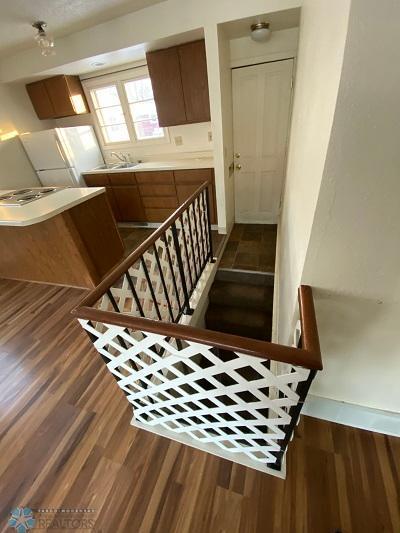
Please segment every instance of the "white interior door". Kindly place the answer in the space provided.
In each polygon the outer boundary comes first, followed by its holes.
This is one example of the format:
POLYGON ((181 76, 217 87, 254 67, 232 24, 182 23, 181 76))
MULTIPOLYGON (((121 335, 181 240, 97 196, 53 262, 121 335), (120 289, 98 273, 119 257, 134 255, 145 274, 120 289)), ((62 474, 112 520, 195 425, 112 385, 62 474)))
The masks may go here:
POLYGON ((286 159, 286 149, 290 114, 291 96, 291 83, 293 67, 293 59, 234 69, 232 73, 233 95, 233 119, 235 163, 235 220, 240 223, 276 223, 279 214, 280 200, 285 175, 286 159))

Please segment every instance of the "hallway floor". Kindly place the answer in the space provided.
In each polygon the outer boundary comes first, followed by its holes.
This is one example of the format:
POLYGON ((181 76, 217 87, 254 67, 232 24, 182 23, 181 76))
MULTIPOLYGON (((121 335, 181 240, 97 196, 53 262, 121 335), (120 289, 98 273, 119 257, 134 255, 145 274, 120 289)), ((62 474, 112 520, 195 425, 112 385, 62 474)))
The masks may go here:
MULTIPOLYGON (((118 227, 119 231, 125 246, 125 257, 131 253, 135 249, 146 239, 155 231, 155 228, 135 227, 118 227)), ((220 234, 216 231, 212 230, 212 237, 214 254, 217 254, 220 247, 225 236, 220 234)))
POLYGON ((235 224, 230 236, 220 263, 219 268, 239 270, 248 270, 262 272, 274 273, 275 267, 275 260, 277 225, 245 224, 235 224))
POLYGON ((282 480, 241 466, 130 426, 132 411, 124 395, 83 331, 69 313, 83 294, 81 290, 11 281, 0 280, 0 531, 6 531, 11 509, 23 504, 34 509, 95 509, 92 514, 42 512, 35 515, 41 518, 87 517, 95 521, 93 531, 107 533, 334 533, 399 532, 400 528, 399 507, 400 439, 360 430, 303 416, 290 447, 287 459, 287 480, 282 480))

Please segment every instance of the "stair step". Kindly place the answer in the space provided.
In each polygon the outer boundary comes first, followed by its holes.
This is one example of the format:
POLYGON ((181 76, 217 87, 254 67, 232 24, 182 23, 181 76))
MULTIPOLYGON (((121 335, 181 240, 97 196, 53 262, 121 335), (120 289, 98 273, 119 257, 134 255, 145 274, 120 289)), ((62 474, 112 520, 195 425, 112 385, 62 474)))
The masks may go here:
POLYGON ((272 317, 272 313, 267 311, 232 306, 220 305, 211 302, 206 313, 206 324, 208 329, 261 340, 271 340, 272 317))
POLYGON ((255 309, 265 311, 272 311, 273 303, 273 286, 256 285, 216 280, 213 285, 210 291, 209 296, 210 303, 218 305, 222 305, 238 307, 242 307, 248 309, 255 309))
POLYGON ((235 282, 236 283, 242 283, 254 285, 259 285, 274 286, 274 274, 270 273, 254 272, 243 271, 230 269, 218 269, 216 275, 215 280, 235 282))

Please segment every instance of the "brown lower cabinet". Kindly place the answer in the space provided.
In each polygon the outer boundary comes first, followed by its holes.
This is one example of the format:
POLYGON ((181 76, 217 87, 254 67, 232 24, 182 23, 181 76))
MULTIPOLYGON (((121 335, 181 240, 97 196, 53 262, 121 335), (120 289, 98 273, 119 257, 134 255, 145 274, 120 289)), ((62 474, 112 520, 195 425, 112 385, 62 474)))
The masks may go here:
POLYGON ((132 172, 84 174, 84 178, 87 186, 97 187, 101 186, 106 187, 107 197, 117 222, 163 222, 189 197, 197 190, 202 183, 208 182, 208 188, 211 224, 217 223, 214 177, 214 169, 189 169, 187 170, 165 171, 132 172))
POLYGON ((138 222, 146 221, 145 211, 144 211, 140 196, 139 191, 137 186, 111 186, 111 190, 114 197, 117 208, 115 215, 118 221, 124 222, 133 221, 140 221, 138 222))
POLYGON ((195 192, 200 186, 200 185, 206 181, 209 183, 208 188, 208 194, 210 210, 210 220, 213 225, 217 223, 216 203, 214 177, 214 169, 189 169, 187 170, 178 170, 174 171, 177 194, 179 204, 181 204, 195 192))

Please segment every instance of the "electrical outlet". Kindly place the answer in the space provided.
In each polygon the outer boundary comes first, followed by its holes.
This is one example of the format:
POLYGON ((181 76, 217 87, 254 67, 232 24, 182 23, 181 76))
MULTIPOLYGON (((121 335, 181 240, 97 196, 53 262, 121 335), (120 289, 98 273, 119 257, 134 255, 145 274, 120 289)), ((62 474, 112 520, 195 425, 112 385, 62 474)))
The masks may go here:
POLYGON ((183 140, 182 136, 176 136, 174 137, 174 141, 176 145, 177 146, 181 146, 183 144, 183 140))
POLYGON ((212 133, 212 131, 208 131, 208 141, 211 142, 212 142, 213 138, 212 133))

